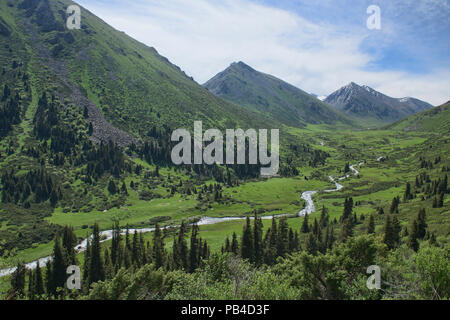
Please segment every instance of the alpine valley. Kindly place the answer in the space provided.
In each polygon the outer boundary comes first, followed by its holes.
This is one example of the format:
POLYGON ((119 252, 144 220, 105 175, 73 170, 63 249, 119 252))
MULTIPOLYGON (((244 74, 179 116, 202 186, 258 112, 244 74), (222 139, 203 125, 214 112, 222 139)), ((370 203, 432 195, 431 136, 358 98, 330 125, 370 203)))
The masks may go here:
POLYGON ((276 77, 258 71, 243 62, 234 62, 202 86, 154 49, 111 27, 81 6, 81 30, 66 28, 67 8, 77 3, 67 0, 0 0, 0 299, 52 300, 57 299, 152 299, 181 300, 216 299, 295 300, 318 299, 450 299, 450 207, 448 182, 450 141, 450 102, 437 107, 413 98, 393 99, 368 87, 352 83, 330 95, 323 101, 276 77), (181 127, 193 133, 194 121, 202 121, 204 129, 280 129, 280 167, 277 176, 263 177, 260 165, 212 164, 174 165, 171 160, 172 132, 181 127), (377 265, 382 271, 382 290, 371 290, 366 286, 368 266, 377 265), (67 267, 79 266, 79 290, 67 288, 67 267))

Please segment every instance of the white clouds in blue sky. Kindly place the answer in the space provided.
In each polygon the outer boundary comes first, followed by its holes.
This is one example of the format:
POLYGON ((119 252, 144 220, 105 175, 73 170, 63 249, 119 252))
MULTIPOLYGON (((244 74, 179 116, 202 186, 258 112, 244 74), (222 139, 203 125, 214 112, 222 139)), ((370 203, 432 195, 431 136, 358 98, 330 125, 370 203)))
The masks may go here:
POLYGON ((133 0, 78 0, 77 2, 116 28, 144 43, 155 48, 199 82, 203 83, 234 61, 244 61, 256 69, 276 76, 309 92, 324 96, 352 81, 370 86, 394 97, 414 96, 438 105, 450 99, 450 8, 448 0, 289 0, 133 0), (381 7, 382 30, 373 31, 366 29, 367 6, 375 4, 381 7))

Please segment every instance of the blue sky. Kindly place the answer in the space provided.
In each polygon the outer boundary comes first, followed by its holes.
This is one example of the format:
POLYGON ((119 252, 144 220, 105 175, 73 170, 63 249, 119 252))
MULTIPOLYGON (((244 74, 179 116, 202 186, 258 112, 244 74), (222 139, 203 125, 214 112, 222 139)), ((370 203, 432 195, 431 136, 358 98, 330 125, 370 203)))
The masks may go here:
POLYGON ((413 96, 437 105, 450 100, 450 0, 244 0, 116 0, 79 0, 77 2, 116 28, 157 50, 193 77, 198 83, 203 83, 234 61, 243 61, 260 71, 272 74, 309 92, 324 96, 351 82, 368 85, 382 92, 395 97, 413 96), (371 4, 381 8, 381 30, 369 30, 365 24, 369 16, 366 11, 371 4))

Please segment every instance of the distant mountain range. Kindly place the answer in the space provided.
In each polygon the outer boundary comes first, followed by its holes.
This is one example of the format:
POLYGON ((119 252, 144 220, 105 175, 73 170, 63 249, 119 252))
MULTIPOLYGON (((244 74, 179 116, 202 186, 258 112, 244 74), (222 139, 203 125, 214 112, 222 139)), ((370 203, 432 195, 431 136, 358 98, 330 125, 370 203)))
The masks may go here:
POLYGON ((433 107, 432 105, 426 102, 411 97, 396 99, 383 94, 367 86, 361 86, 353 82, 336 91, 327 97, 324 101, 338 110, 367 124, 382 124, 391 123, 407 117, 416 113, 424 111, 433 107))
POLYGON ((217 96, 229 101, 240 105, 246 109, 253 112, 257 112, 265 116, 290 126, 300 127, 309 124, 335 124, 340 123, 351 124, 352 120, 308 93, 273 76, 255 70, 243 62, 232 63, 227 69, 226 69, 215 76, 204 84, 204 87, 217 96))

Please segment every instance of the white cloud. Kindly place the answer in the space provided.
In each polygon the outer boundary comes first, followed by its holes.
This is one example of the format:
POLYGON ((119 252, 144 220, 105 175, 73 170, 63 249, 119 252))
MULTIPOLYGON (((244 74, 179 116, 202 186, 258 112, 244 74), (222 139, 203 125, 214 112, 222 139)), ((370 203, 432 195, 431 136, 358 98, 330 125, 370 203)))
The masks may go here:
POLYGON ((333 26, 314 24, 294 13, 271 7, 256 4, 246 0, 233 0, 215 1, 197 0, 193 1, 175 0, 168 1, 150 0, 123 1, 124 5, 100 5, 97 1, 81 0, 78 2, 116 28, 123 31, 140 41, 155 48, 164 56, 194 77, 199 83, 203 83, 225 68, 233 61, 243 61, 260 71, 272 74, 305 90, 320 95, 326 95, 352 81, 370 86, 394 97, 413 96, 437 105, 450 99, 450 73, 437 71, 430 75, 422 76, 399 72, 372 72, 364 69, 373 58, 360 50, 360 45, 367 35, 367 30, 361 29, 350 34, 339 33, 333 26))

